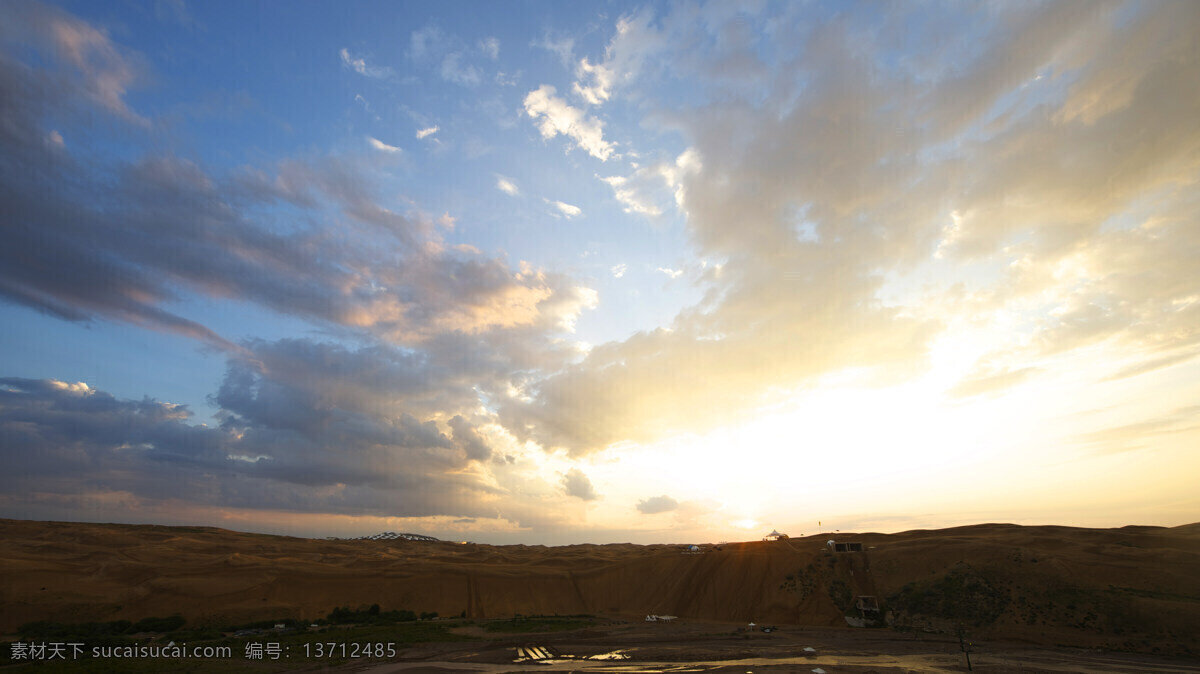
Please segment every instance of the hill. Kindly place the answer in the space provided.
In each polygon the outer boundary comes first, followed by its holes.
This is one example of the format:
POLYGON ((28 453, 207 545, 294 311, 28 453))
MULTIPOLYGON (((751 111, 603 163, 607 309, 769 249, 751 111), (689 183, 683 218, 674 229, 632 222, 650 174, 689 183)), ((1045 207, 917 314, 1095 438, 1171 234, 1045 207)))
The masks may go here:
POLYGON ((65 622, 129 620, 180 613, 193 625, 219 625, 287 617, 312 620, 340 606, 379 606, 479 619, 541 614, 595 614, 639 620, 646 614, 671 614, 682 620, 737 621, 832 627, 875 617, 896 629, 950 632, 961 624, 975 637, 1136 651, 1200 654, 1200 525, 1101 529, 993 524, 894 534, 827 534, 775 542, 731 543, 694 555, 670 545, 497 546, 417 540, 317 540, 234 532, 215 528, 93 524, 0 520, 0 631, 11 634, 20 624, 41 619, 65 622), (827 540, 862 542, 863 552, 832 552, 827 540))

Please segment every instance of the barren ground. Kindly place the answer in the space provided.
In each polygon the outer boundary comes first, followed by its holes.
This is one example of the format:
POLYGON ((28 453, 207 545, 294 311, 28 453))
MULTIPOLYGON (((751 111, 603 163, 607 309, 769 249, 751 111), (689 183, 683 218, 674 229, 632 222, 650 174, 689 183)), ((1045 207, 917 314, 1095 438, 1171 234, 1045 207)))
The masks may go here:
POLYGON ((955 633, 962 628, 973 642, 976 671, 1195 671, 1200 645, 1200 525, 1090 529, 993 524, 896 534, 826 533, 783 541, 705 545, 703 554, 684 554, 681 545, 496 546, 442 542, 315 540, 234 532, 213 528, 0 521, 0 632, 15 642, 20 626, 37 620, 72 624, 182 615, 190 630, 289 618, 309 623, 340 607, 429 612, 456 619, 431 624, 467 640, 403 644, 394 659, 338 663, 340 668, 380 671, 742 671, 961 671, 966 664, 955 633), (507 634, 484 629, 518 615, 586 615, 594 623, 586 629, 545 634, 507 634), (875 597, 892 627, 850 628, 845 617, 863 616, 854 601, 861 596, 875 597), (518 646, 552 646, 560 654, 578 656, 559 663, 516 663, 518 646), (863 553, 834 553, 824 544, 830 539, 863 543, 863 553), (630 657, 625 661, 583 661, 578 658, 617 651, 630 657), (736 631, 751 621, 780 626, 774 633, 736 631), (646 613, 679 616, 672 624, 643 622, 646 613))

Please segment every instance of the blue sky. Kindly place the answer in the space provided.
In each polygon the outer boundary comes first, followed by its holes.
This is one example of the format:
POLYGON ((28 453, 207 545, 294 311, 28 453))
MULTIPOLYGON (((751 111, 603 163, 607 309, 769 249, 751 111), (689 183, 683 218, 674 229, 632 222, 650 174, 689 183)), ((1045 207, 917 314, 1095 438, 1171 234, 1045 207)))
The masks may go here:
POLYGON ((752 538, 771 529, 815 533, 815 522, 886 531, 984 521, 1091 525, 1178 524, 1194 520, 1200 335, 1200 287, 1191 262, 1198 250, 1197 10, 1190 3, 1039 3, 964 5, 821 3, 599 4, 195 3, 9 3, 0 8, 0 227, 0 453, 0 517, 206 524, 309 535, 348 535, 391 529, 488 542, 671 541, 752 538), (865 496, 846 501, 842 481, 860 484, 865 496))

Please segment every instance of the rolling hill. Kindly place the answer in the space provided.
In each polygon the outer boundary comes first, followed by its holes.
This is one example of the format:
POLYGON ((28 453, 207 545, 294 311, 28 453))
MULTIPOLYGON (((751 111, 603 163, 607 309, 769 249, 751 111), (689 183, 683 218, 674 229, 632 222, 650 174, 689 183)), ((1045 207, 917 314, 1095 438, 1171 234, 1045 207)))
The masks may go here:
POLYGON ((192 625, 222 625, 277 618, 315 619, 338 607, 371 605, 479 619, 541 614, 591 614, 638 619, 647 614, 669 614, 687 620, 839 626, 871 620, 903 630, 948 632, 960 625, 976 637, 1136 651, 1200 654, 1200 525, 1106 529, 991 524, 890 534, 836 534, 838 541, 862 542, 863 552, 832 552, 827 534, 775 542, 732 543, 690 554, 675 545, 496 546, 406 539, 318 540, 244 533, 205 527, 179 527, 0 520, 0 631, 11 634, 23 623, 39 620, 66 622, 129 620, 180 613, 192 625))

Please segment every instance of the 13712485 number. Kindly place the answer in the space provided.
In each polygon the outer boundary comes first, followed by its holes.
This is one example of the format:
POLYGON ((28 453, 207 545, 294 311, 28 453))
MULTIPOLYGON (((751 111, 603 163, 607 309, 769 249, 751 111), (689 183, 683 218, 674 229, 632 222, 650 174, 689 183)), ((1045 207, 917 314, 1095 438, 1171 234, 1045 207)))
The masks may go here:
POLYGON ((311 658, 395 658, 396 653, 395 644, 391 642, 346 643, 340 642, 312 642, 304 644, 305 656, 311 658))

